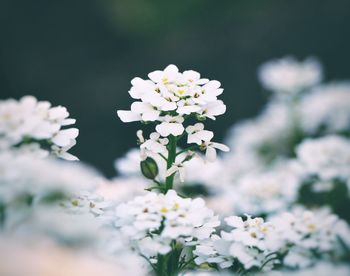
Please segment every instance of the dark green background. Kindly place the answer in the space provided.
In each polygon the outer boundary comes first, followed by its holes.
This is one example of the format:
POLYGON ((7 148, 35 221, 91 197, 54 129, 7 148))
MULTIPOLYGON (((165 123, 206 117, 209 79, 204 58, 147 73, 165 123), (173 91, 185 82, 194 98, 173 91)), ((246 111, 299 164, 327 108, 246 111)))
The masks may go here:
POLYGON ((192 69, 199 71, 203 76, 221 81, 225 91, 222 97, 228 107, 227 113, 215 122, 208 123, 208 128, 214 130, 218 139, 222 139, 227 128, 238 120, 255 115, 266 101, 266 96, 258 85, 255 68, 265 60, 290 54, 302 58, 312 54, 318 57, 325 63, 327 79, 340 79, 349 77, 350 45, 350 0, 323 1, 317 0, 288 0, 223 1, 195 0, 172 1, 160 0, 87 0, 83 1, 63 0, 58 1, 0 0, 0 84, 1 98, 18 97, 27 94, 32 94, 43 100, 66 106, 74 117, 81 132, 76 146, 72 151, 82 159, 96 166, 108 175, 114 175, 113 160, 135 145, 135 134, 138 124, 122 124, 116 116, 116 109, 127 109, 132 101, 127 92, 130 87, 130 80, 135 76, 145 77, 148 72, 163 68, 170 63, 177 64, 181 70, 192 69))

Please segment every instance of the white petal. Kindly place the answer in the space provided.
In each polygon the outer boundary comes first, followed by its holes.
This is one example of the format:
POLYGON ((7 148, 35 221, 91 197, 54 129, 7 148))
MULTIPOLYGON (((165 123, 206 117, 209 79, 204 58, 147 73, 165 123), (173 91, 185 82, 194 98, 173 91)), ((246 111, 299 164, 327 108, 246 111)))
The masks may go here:
POLYGON ((195 82, 195 81, 200 79, 200 74, 198 72, 191 70, 187 70, 189 71, 185 71, 184 70, 183 75, 187 80, 195 82))
POLYGON ((137 101, 138 102, 133 102, 131 106, 131 111, 135 113, 142 113, 152 110, 154 110, 152 105, 151 104, 137 101))
POLYGON ((71 161, 79 161, 79 159, 75 156, 67 152, 63 152, 65 151, 61 152, 58 154, 56 155, 59 157, 66 160, 71 161))
POLYGON ((207 147, 206 152, 206 160, 209 162, 214 162, 216 159, 216 152, 215 148, 211 147, 207 147))
POLYGON ((214 142, 213 141, 212 146, 222 151, 226 152, 230 151, 229 147, 223 144, 214 142))
POLYGON ((204 116, 206 116, 210 118, 213 116, 217 116, 225 113, 226 111, 226 107, 224 103, 220 100, 216 100, 218 101, 211 102, 207 104, 207 105, 203 107, 204 116))
POLYGON ((155 71, 154 71, 148 74, 148 77, 153 81, 157 83, 161 81, 161 80, 164 75, 163 71, 157 70, 155 71))
POLYGON ((152 111, 151 111, 143 113, 142 118, 143 121, 155 121, 159 119, 160 111, 154 110, 152 111))
POLYGON ((63 147, 70 145, 72 140, 76 138, 78 136, 79 132, 80 131, 76 128, 71 128, 69 129, 65 129, 60 131, 52 138, 52 142, 57 145, 63 147))
POLYGON ((220 88, 221 84, 219 81, 213 80, 211 81, 209 81, 203 88, 206 90, 214 90, 220 88))
POLYGON ((179 123, 170 123, 164 122, 156 126, 156 130, 161 136, 165 137, 170 135, 171 134, 175 136, 181 135, 183 133, 184 129, 183 125, 179 123))
POLYGON ((131 111, 122 110, 118 110, 117 112, 118 116, 121 120, 121 121, 126 123, 130 122, 139 121, 141 120, 141 115, 133 112, 131 111))
POLYGON ((188 115, 194 112, 197 112, 201 110, 202 109, 198 106, 194 105, 192 106, 182 106, 178 107, 176 111, 177 111, 178 114, 186 114, 188 115))
POLYGON ((184 182, 185 180, 185 171, 186 173, 185 168, 182 167, 178 169, 179 171, 179 177, 181 182, 184 182))
POLYGON ((68 118, 70 119, 66 119, 61 122, 62 127, 63 126, 67 126, 70 125, 75 124, 76 120, 77 119, 68 118))

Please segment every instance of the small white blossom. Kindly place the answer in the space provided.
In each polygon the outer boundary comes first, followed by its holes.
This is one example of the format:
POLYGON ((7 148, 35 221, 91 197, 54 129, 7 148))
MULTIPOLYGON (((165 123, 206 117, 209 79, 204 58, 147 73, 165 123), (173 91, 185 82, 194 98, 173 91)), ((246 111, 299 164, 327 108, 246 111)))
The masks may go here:
POLYGON ((167 116, 161 118, 162 122, 162 123, 156 126, 156 130, 161 136, 166 137, 170 135, 178 136, 182 134, 184 130, 184 128, 182 124, 184 121, 183 117, 178 116, 174 117, 173 117, 169 115, 165 115, 167 116))
POLYGON ((201 145, 203 141, 210 141, 213 137, 214 136, 213 132, 206 130, 204 130, 204 124, 200 123, 195 123, 197 124, 189 126, 185 129, 188 134, 187 142, 188 144, 195 143, 199 145, 201 145))
POLYGON ((168 139, 166 138, 161 138, 159 133, 155 132, 154 132, 150 134, 150 138, 142 143, 140 147, 141 151, 144 150, 146 150, 153 153, 165 153, 166 151, 166 146, 168 143, 168 139))
POLYGON ((206 161, 210 162, 214 162, 216 160, 217 154, 216 149, 218 149, 222 151, 227 152, 231 149, 225 145, 220 143, 208 141, 203 141, 201 145, 200 146, 201 149, 205 149, 206 151, 205 157, 206 161))
POLYGON ((175 163, 167 170, 166 175, 166 176, 170 176, 175 173, 178 172, 179 172, 180 181, 183 182, 185 181, 185 175, 186 171, 182 163, 175 163))

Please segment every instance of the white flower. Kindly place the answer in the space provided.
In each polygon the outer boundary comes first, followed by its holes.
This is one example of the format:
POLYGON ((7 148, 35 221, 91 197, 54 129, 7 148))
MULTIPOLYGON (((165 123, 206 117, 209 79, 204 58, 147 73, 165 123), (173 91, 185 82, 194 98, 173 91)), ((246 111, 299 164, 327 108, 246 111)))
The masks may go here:
POLYGON ((258 73, 259 79, 265 89, 273 91, 277 93, 292 94, 296 94, 317 84, 322 80, 322 68, 320 64, 316 59, 310 58, 300 62, 291 57, 286 57, 284 58, 270 61, 264 64, 259 68, 258 73))
POLYGON ((349 246, 350 229, 348 225, 337 217, 324 210, 313 212, 298 209, 290 213, 281 213, 271 218, 266 222, 261 218, 252 218, 248 216, 246 220, 235 216, 224 219, 231 228, 229 231, 222 231, 220 236, 212 235, 211 239, 201 241, 196 247, 194 254, 198 256, 196 263, 199 264, 206 262, 211 263, 219 263, 226 262, 229 266, 239 262, 247 270, 254 268, 261 268, 266 261, 270 260, 268 266, 264 266, 264 270, 271 270, 275 264, 280 264, 278 259, 273 261, 273 256, 278 254, 282 257, 281 261, 284 266, 292 269, 314 265, 319 259, 328 260, 342 259, 346 253, 340 248, 339 237, 343 241, 346 246, 349 246))
POLYGON ((154 132, 150 134, 150 139, 147 140, 142 143, 140 147, 141 150, 145 149, 153 153, 164 153, 168 150, 166 150, 166 146, 168 143, 168 139, 166 138, 160 138, 160 134, 156 132, 154 132))
POLYGON ((145 121, 154 121, 158 120, 160 113, 157 109, 150 104, 149 103, 139 102, 134 102, 131 106, 131 111, 125 111, 121 110, 117 111, 118 115, 123 122, 127 122, 140 121, 140 120, 145 121))
POLYGON ((204 124, 200 123, 196 123, 196 124, 192 126, 188 126, 186 129, 187 134, 188 132, 188 137, 187 142, 188 144, 195 143, 199 145, 201 145, 203 141, 210 141, 213 137, 214 136, 213 132, 206 130, 204 130, 204 124))
POLYGON ((349 247, 349 240, 350 230, 348 225, 343 221, 339 219, 336 215, 330 214, 328 210, 322 209, 313 212, 301 209, 297 209, 289 213, 282 213, 275 216, 269 220, 274 227, 274 235, 269 236, 266 240, 266 245, 272 249, 276 250, 276 245, 282 250, 285 248, 289 248, 283 262, 285 266, 295 268, 309 266, 317 262, 320 257, 326 259, 333 255, 341 258, 341 255, 344 254, 339 246, 339 237, 349 247))
POLYGON ((210 80, 206 79, 202 79, 200 78, 200 74, 198 72, 191 70, 186 70, 188 71, 184 71, 182 75, 183 81, 184 79, 187 83, 192 84, 202 85, 207 83, 210 80))
POLYGON ((309 134, 330 133, 346 132, 350 131, 350 82, 335 82, 328 84, 319 86, 315 88, 301 99, 299 108, 300 112, 300 119, 301 125, 304 131, 309 134))
POLYGON ((68 118, 69 114, 66 108, 61 106, 51 107, 50 103, 46 101, 37 101, 37 99, 31 96, 25 96, 18 101, 11 99, 0 101, 0 148, 22 147, 28 144, 34 143, 42 145, 47 148, 52 144, 57 145, 53 149, 52 153, 61 157, 69 154, 60 154, 67 151, 70 146, 74 145, 74 142, 79 133, 78 129, 74 128, 64 129, 64 127, 75 123, 75 119, 68 118))
POLYGON ((178 69, 175 65, 170 65, 162 71, 159 70, 152 72, 148 75, 151 80, 144 80, 140 78, 134 78, 132 81, 132 87, 129 92, 132 98, 141 100, 141 102, 134 102, 130 111, 122 110, 118 110, 118 115, 123 122, 144 121, 163 121, 165 116, 170 116, 175 117, 185 115, 196 115, 213 119, 217 116, 223 114, 227 107, 217 98, 223 91, 220 82, 206 79, 201 79, 199 73, 191 70, 180 73, 178 69), (163 117, 159 117, 161 113, 163 117))
POLYGON ((180 76, 180 74, 178 68, 174 65, 169 65, 163 70, 165 71, 159 71, 161 70, 154 71, 148 74, 148 76, 153 82, 158 83, 168 84, 167 83, 178 81, 177 80, 180 76))
POLYGON ((350 175, 350 141, 342 137, 334 135, 330 135, 322 138, 314 139, 306 139, 298 146, 296 151, 298 159, 307 173, 318 175, 321 179, 328 180, 334 178, 343 178, 347 179, 350 175))
MULTIPOLYGON (((289 206, 297 201, 299 189, 301 184, 302 170, 297 164, 293 162, 283 163, 274 167, 267 171, 252 172, 242 176, 235 183, 235 191, 230 195, 235 212, 242 214, 247 213, 254 215, 262 215, 287 210, 289 206)), ((232 188, 231 186, 227 188, 232 188)))
POLYGON ((200 240, 207 239, 214 232, 214 228, 219 225, 218 218, 214 216, 212 211, 206 207, 204 201, 200 199, 180 198, 174 190, 170 190, 165 194, 158 194, 151 192, 141 197, 136 197, 128 203, 119 205, 116 210, 116 226, 125 237, 130 240, 130 245, 141 252, 152 252, 153 247, 153 254, 165 254, 171 250, 170 243, 175 240, 178 244, 182 244, 183 246, 195 244, 200 240), (147 249, 142 248, 145 244, 145 237, 151 237, 154 243, 147 240, 147 249))
POLYGON ((169 115, 167 115, 161 118, 162 122, 162 123, 156 126, 156 130, 161 136, 166 137, 170 135, 178 136, 182 134, 184 130, 184 128, 182 124, 184 121, 183 117, 178 116, 174 117, 169 115))
POLYGON ((76 128, 70 128, 68 129, 60 130, 58 133, 53 136, 52 141, 52 142, 58 146, 62 147, 66 147, 72 145, 75 140, 79 134, 79 130, 76 128))
POLYGON ((52 145, 52 147, 51 148, 53 153, 57 156, 63 159, 70 161, 78 161, 79 159, 75 156, 67 152, 74 146, 75 146, 76 142, 76 140, 74 139, 72 139, 70 144, 64 147, 60 147, 56 145, 52 145))
POLYGON ((253 119, 246 120, 233 126, 226 141, 230 147, 234 150, 233 155, 236 159, 243 159, 243 161, 237 160, 235 169, 237 170, 238 163, 247 164, 252 163, 253 167, 266 166, 279 159, 289 157, 288 154, 294 150, 290 148, 290 139, 295 133, 295 128, 293 124, 293 119, 289 107, 285 102, 279 101, 271 101, 259 116, 253 119))
POLYGON ((226 145, 219 143, 208 141, 203 141, 201 145, 200 146, 201 149, 206 149, 205 159, 209 162, 213 162, 215 161, 217 156, 216 149, 218 149, 222 151, 227 152, 230 150, 226 145))
POLYGON ((193 100, 197 103, 201 105, 203 105, 210 102, 215 102, 220 94, 222 94, 223 90, 224 89, 220 88, 221 84, 219 81, 210 81, 205 84, 205 85, 194 91, 193 100))
POLYGON ((211 118, 209 119, 215 120, 215 116, 221 115, 225 113, 226 111, 226 106, 221 100, 217 100, 208 103, 203 106, 202 107, 201 116, 211 118))
POLYGON ((229 232, 221 231, 221 237, 213 235, 210 239, 199 243, 194 252, 194 254, 200 256, 196 261, 197 265, 205 262, 212 263, 218 263, 220 267, 228 267, 234 265, 237 260, 247 270, 254 267, 259 268, 263 265, 268 255, 272 251, 267 251, 264 242, 266 236, 272 234, 273 226, 266 222, 261 218, 252 218, 248 217, 244 222, 242 218, 233 216, 225 219, 226 223, 233 229, 229 232))
POLYGON ((175 163, 167 170, 166 175, 167 177, 172 175, 173 174, 177 172, 179 172, 180 181, 183 182, 184 182, 185 178, 185 173, 186 171, 182 163, 175 163))
POLYGON ((188 115, 192 113, 198 113, 201 109, 202 108, 198 105, 196 105, 192 99, 185 99, 178 101, 177 106, 178 104, 177 112, 178 114, 183 115, 185 114, 188 115))

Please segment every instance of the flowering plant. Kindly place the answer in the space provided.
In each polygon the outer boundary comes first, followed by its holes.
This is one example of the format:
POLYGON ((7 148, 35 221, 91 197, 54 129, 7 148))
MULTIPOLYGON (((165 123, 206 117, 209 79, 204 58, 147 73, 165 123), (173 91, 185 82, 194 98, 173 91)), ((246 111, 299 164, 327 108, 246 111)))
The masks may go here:
POLYGON ((216 150, 229 151, 227 146, 211 141, 214 136, 213 132, 204 129, 203 121, 207 118, 214 120, 226 111, 226 105, 217 97, 223 92, 220 82, 201 78, 199 73, 191 70, 181 73, 175 65, 169 65, 162 71, 157 70, 148 74, 149 79, 134 78, 131 82, 132 86, 129 92, 131 97, 138 100, 131 105, 131 110, 118 110, 118 116, 124 122, 140 121, 144 123, 155 123, 155 131, 149 135, 149 139, 145 139, 142 130, 137 131, 138 142, 140 146, 143 172, 146 177, 154 180, 157 185, 149 189, 157 189, 164 193, 173 188, 174 175, 179 172, 180 178, 184 182, 184 172, 183 164, 192 159, 195 150, 206 151, 205 159, 210 162, 216 160, 216 150), (158 154, 166 161, 167 169, 165 183, 160 183, 156 178, 158 171, 157 165, 149 155, 158 154), (191 145, 178 152, 178 145, 183 136, 187 136, 187 143, 191 145), (176 160, 178 155, 186 153, 182 160, 176 160), (201 121, 193 125, 192 121, 201 121))

